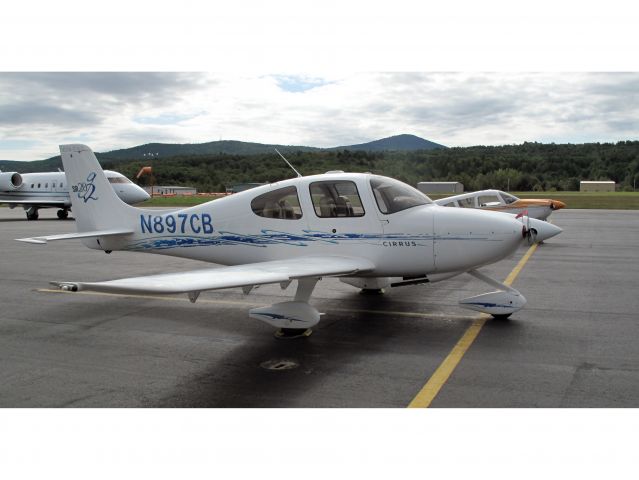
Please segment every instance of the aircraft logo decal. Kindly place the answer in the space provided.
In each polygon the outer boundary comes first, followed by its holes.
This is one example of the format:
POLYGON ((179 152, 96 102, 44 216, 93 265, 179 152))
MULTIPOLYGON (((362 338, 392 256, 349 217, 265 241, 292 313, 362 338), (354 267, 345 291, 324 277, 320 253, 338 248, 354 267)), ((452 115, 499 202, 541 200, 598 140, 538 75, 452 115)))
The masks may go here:
POLYGON ((80 182, 76 185, 72 185, 72 191, 76 193, 78 198, 81 199, 86 203, 90 200, 98 200, 98 198, 93 196, 94 192, 95 194, 96 187, 93 183, 96 176, 96 172, 91 172, 87 177, 86 182, 80 182))

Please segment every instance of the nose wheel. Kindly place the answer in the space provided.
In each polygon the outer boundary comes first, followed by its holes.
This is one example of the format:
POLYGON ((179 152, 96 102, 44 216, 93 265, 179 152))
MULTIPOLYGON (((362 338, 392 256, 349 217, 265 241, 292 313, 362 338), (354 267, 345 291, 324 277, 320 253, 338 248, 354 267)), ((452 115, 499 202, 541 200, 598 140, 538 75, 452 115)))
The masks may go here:
POLYGON ((64 209, 61 209, 57 211, 57 216, 60 220, 64 220, 68 218, 68 210, 64 209))

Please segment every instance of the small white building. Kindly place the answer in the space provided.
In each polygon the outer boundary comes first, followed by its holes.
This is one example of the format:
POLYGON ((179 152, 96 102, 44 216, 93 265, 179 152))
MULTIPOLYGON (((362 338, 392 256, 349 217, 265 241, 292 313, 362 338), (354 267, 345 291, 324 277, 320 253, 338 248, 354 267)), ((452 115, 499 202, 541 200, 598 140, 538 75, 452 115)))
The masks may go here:
POLYGON ((580 192, 615 192, 615 181, 580 181, 580 192))
POLYGON ((178 196, 187 195, 196 195, 197 193, 196 188, 179 186, 148 186, 143 188, 152 196, 167 195, 174 195, 178 196))
POLYGON ((464 187, 462 183, 458 182, 419 182, 417 185, 418 190, 426 194, 459 194, 464 192, 464 187))

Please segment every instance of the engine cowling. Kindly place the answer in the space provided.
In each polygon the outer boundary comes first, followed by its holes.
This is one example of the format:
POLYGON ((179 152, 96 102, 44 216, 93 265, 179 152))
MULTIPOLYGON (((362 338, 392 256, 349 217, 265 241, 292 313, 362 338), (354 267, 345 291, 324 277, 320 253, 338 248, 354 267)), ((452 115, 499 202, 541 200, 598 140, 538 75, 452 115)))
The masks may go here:
POLYGON ((2 172, 0 175, 0 191, 6 191, 15 190, 21 187, 23 183, 22 177, 19 173, 15 172, 2 172))

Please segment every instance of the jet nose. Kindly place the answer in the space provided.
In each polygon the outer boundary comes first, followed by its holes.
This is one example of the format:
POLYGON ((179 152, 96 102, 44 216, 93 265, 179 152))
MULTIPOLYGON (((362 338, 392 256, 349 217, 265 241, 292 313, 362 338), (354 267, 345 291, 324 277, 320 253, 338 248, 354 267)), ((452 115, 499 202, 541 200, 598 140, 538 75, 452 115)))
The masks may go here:
POLYGON ((130 203, 134 204, 143 202, 149 199, 150 195, 143 189, 137 185, 131 185, 132 189, 129 195, 131 199, 130 203))
POLYGON ((563 202, 556 200, 552 199, 554 200, 551 200, 551 208, 554 210, 558 210, 566 207, 566 204, 563 202))
POLYGON ((531 231, 533 236, 533 240, 537 242, 542 242, 559 234, 563 231, 561 228, 548 222, 532 218, 529 218, 529 227, 531 231))

